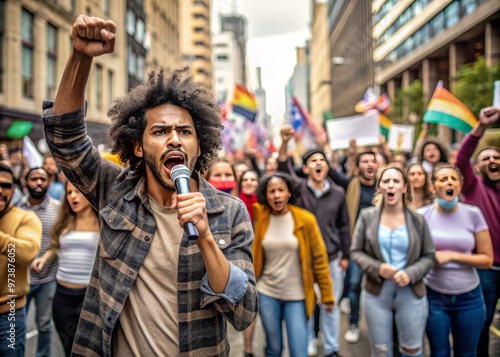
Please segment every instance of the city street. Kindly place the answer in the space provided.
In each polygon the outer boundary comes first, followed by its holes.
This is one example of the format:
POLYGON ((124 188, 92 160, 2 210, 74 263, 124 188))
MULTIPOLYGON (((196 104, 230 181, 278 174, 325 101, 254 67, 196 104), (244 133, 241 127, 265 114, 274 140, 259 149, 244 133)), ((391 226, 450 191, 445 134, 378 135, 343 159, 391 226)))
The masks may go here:
MULTIPOLYGON (((361 327, 361 336, 360 341, 356 344, 349 344, 344 341, 343 336, 348 327, 348 319, 346 315, 342 315, 342 330, 340 334, 340 354, 344 357, 369 357, 368 335, 366 327, 362 318, 361 327)), ((244 357, 244 349, 243 334, 235 331, 232 326, 228 325, 228 332, 231 348, 231 357, 244 357)), ((28 318, 28 331, 27 349, 25 357, 35 357, 37 335, 37 331, 34 327, 33 311, 30 311, 28 318)), ((500 356, 500 314, 497 313, 490 333, 492 349, 490 351, 490 357, 496 356, 500 356)), ((263 329, 258 319, 253 344, 254 357, 264 357, 265 339, 263 329)), ((59 337, 54 332, 52 347, 52 357, 64 357, 64 353, 60 344, 59 337)), ((323 357, 321 347, 317 357, 323 357)), ((287 357, 289 353, 285 350, 283 357, 287 357)), ((425 356, 430 356, 426 347, 425 356)))

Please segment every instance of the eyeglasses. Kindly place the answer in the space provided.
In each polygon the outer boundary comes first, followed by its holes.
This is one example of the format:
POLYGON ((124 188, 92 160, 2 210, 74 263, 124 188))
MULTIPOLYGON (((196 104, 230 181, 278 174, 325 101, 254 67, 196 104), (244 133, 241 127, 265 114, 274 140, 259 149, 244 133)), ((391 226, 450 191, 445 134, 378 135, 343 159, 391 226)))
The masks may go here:
POLYGON ((3 189, 12 189, 13 185, 13 183, 5 182, 0 182, 0 187, 3 189))

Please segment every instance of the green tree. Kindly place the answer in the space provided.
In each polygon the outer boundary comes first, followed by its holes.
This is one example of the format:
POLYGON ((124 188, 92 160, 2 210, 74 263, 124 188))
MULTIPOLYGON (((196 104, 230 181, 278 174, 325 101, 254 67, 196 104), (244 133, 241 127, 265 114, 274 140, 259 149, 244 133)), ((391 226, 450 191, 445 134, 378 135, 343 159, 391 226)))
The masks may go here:
POLYGON ((415 137, 417 137, 421 129, 421 124, 424 112, 425 112, 425 106, 423 98, 423 89, 422 80, 417 79, 412 81, 408 88, 404 89, 402 88, 397 90, 393 103, 390 115, 391 118, 395 123, 409 125, 415 125, 415 137))
POLYGON ((480 56, 475 62, 460 66, 455 77, 452 80, 452 93, 459 99, 478 117, 481 109, 488 106, 491 106, 493 102, 494 82, 500 79, 500 63, 490 67, 487 66, 484 57, 480 56))

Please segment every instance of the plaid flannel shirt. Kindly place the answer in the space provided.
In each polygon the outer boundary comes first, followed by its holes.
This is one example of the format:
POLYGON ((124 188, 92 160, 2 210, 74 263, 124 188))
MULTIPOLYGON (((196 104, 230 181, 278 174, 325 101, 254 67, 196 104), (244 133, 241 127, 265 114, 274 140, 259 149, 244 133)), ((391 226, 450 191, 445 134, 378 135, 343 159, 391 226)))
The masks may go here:
MULTIPOLYGON (((52 115, 53 103, 46 101, 43 106, 43 119, 46 140, 54 158, 69 180, 80 190, 99 213, 100 219, 100 239, 96 259, 80 317, 72 352, 73 356, 111 356, 113 332, 129 293, 151 245, 156 225, 146 192, 146 178, 128 169, 124 169, 102 158, 86 134, 85 109, 59 115, 52 115)), ((227 291, 218 295, 211 292, 206 281, 206 269, 198 246, 183 235, 180 248, 177 280, 179 356, 229 356, 229 350, 226 331, 226 319, 239 331, 246 329, 257 316, 258 306, 251 248, 253 240, 253 231, 246 209, 241 201, 210 186, 204 179, 199 178, 199 191, 205 196, 209 226, 217 244, 231 264, 230 281, 239 273, 244 275, 247 281, 239 286, 239 291, 227 291)), ((152 319, 162 311, 151 311, 152 319)))

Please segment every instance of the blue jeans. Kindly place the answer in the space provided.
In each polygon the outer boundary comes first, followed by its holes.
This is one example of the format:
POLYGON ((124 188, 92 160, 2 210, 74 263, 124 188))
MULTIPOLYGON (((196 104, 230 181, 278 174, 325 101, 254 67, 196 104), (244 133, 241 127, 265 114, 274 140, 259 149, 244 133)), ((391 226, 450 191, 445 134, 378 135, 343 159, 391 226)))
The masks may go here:
POLYGON ((483 296, 480 285, 471 291, 466 293, 453 295, 440 293, 428 287, 429 315, 426 330, 432 357, 449 357, 451 352, 449 338, 450 330, 453 337, 453 348, 455 357, 475 357, 481 329, 484 324, 485 318, 485 309, 483 296))
POLYGON ((305 300, 291 301, 285 301, 277 299, 258 293, 259 303, 259 313, 266 335, 266 357, 281 356, 283 348, 282 333, 282 321, 284 320, 286 325, 288 344, 291 357, 302 357, 307 356, 308 330, 307 316, 305 304, 305 300))
POLYGON ((489 339, 489 328, 493 320, 497 302, 500 297, 500 270, 484 269, 477 269, 480 278, 482 291, 486 310, 486 320, 481 332, 477 349, 477 357, 488 357, 489 339))
MULTIPOLYGON (((324 354, 328 355, 339 350, 340 346, 339 345, 338 338, 340 327, 340 312, 338 307, 338 303, 342 294, 344 281, 344 273, 339 264, 341 258, 341 254, 337 258, 329 262, 330 274, 332 280, 334 297, 336 303, 332 312, 327 312, 324 306, 321 307, 320 320, 324 346, 324 354)), ((309 320, 309 339, 314 338, 314 315, 309 320)))
POLYGON ((11 312, 0 314, 0 356, 5 357, 24 357, 26 338, 26 312, 24 307, 11 312))
POLYGON ((349 266, 349 273, 350 277, 349 282, 349 289, 347 295, 350 301, 350 324, 358 325, 359 321, 360 313, 360 306, 361 284, 363 275, 363 271, 359 268, 355 262, 351 260, 349 266))
POLYGON ((428 306, 426 297, 421 298, 417 297, 414 293, 411 286, 400 287, 391 280, 386 280, 383 284, 381 291, 379 295, 373 295, 364 290, 362 299, 364 315, 367 323, 371 346, 371 353, 372 357, 392 357, 394 353, 393 346, 393 310, 400 345, 399 350, 402 357, 419 357, 423 356, 423 343, 424 331, 428 313, 428 306), (410 353, 406 350, 418 350, 414 353, 410 353))
POLYGON ((51 357, 51 339, 53 327, 52 320, 52 302, 56 288, 56 284, 55 280, 50 282, 41 284, 31 284, 29 293, 27 296, 27 302, 26 307, 29 312, 30 302, 33 298, 36 305, 36 322, 39 333, 38 338, 36 357, 51 357))

